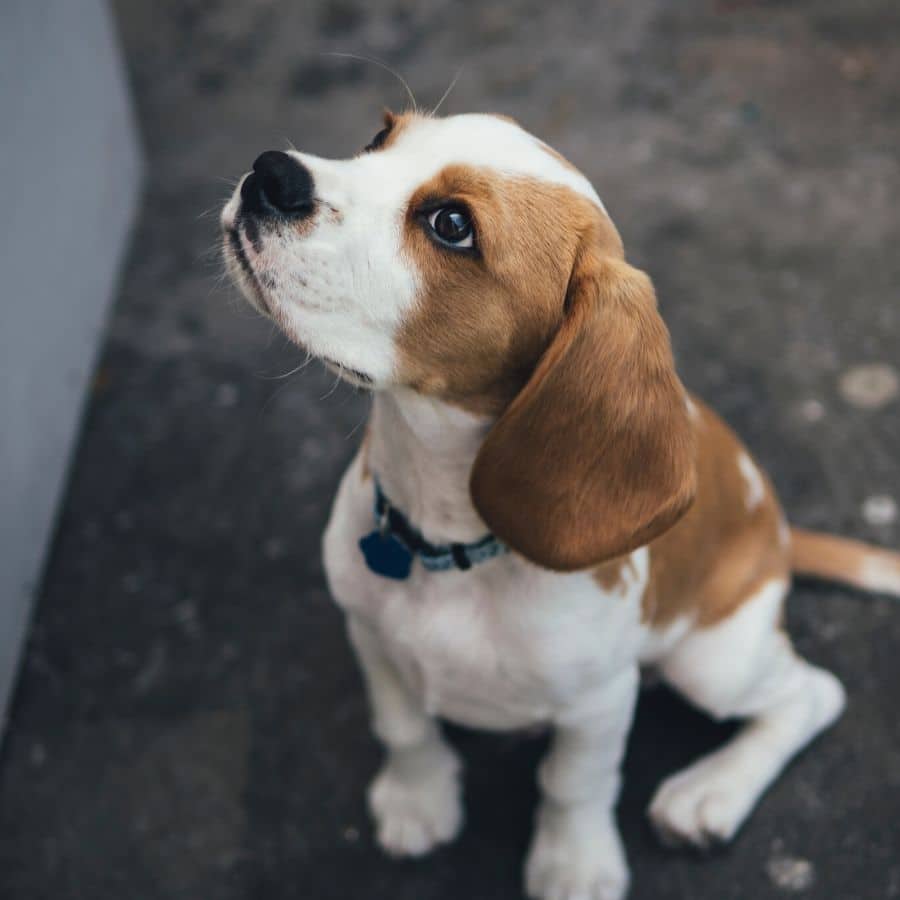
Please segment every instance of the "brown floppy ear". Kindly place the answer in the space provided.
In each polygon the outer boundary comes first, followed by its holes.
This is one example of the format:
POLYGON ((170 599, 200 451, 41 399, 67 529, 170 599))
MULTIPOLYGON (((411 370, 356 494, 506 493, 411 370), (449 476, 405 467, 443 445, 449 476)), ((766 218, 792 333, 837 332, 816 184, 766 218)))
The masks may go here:
POLYGON ((474 464, 469 485, 475 506, 492 531, 513 549, 540 566, 563 571, 585 568, 640 547, 673 525, 689 509, 695 490, 694 444, 684 388, 675 372, 668 332, 657 310, 655 294, 648 276, 627 264, 583 243, 570 276, 563 322, 530 378, 487 435, 474 464))

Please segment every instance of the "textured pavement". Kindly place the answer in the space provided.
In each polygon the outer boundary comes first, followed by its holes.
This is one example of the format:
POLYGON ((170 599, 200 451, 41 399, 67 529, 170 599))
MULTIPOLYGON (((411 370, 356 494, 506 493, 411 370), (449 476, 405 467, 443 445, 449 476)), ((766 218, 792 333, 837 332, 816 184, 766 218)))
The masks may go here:
MULTIPOLYGON (((467 760, 468 829, 455 845, 420 863, 392 863, 374 850, 363 791, 378 762, 358 676, 323 581, 318 542, 336 481, 358 442, 368 402, 313 365, 294 373, 305 357, 248 310, 218 277, 216 210, 235 179, 262 149, 295 145, 327 156, 349 155, 377 131, 381 105, 403 106, 403 88, 376 66, 321 51, 374 54, 401 70, 424 105, 434 104, 460 68, 459 81, 442 109, 509 113, 571 158, 593 180, 623 235, 628 254, 655 279, 685 380, 733 424, 772 475, 792 520, 897 547, 900 542, 900 400, 892 384, 900 354, 900 11, 894 0, 801 0, 788 4, 739 0, 548 3, 189 0, 116 0, 150 167, 146 200, 111 322, 43 587, 0 766, 0 896, 8 900, 208 900, 306 898, 313 900, 516 900, 535 799, 534 770, 542 740, 452 731, 467 760)), ((900 603, 808 583, 795 589, 788 620, 801 652, 840 675, 851 701, 840 724, 789 767, 731 849, 705 859, 659 849, 643 813, 656 783, 728 734, 659 689, 645 693, 629 748, 620 818, 634 876, 633 900, 765 900, 788 897, 866 900, 900 897, 900 603)))

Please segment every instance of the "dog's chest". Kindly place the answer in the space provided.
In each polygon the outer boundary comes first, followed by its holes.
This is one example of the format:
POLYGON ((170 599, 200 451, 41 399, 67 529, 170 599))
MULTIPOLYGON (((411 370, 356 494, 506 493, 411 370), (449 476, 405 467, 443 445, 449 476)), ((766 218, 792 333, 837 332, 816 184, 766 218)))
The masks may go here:
POLYGON ((586 700, 633 658, 639 631, 626 597, 603 597, 589 576, 548 575, 529 567, 526 575, 520 561, 511 557, 486 563, 470 572, 418 573, 409 583, 383 600, 375 620, 386 649, 407 684, 421 696, 428 711, 469 726, 511 728, 534 725, 554 718, 561 710, 586 700))
POLYGON ((371 514, 342 516, 340 496, 325 541, 325 560, 333 595, 347 612, 367 622, 378 635, 383 649, 405 684, 420 699, 429 712, 472 727, 517 728, 539 724, 580 703, 588 703, 616 673, 636 659, 644 630, 640 624, 640 596, 645 581, 638 577, 617 591, 604 591, 588 573, 562 575, 544 571, 511 554, 478 565, 467 571, 426 572, 417 562, 408 580, 394 581, 369 571, 357 546, 358 537, 371 525, 371 514))

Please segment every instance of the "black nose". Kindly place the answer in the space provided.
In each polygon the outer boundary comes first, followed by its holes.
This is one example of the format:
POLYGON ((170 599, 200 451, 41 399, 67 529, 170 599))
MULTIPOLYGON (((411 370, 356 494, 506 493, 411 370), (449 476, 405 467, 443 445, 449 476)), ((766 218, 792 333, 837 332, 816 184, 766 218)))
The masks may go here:
POLYGON ((313 181, 310 173, 298 160, 282 151, 265 151, 254 161, 252 173, 244 180, 241 191, 244 210, 251 213, 270 214, 274 212, 291 217, 303 216, 309 213, 313 206, 313 181))

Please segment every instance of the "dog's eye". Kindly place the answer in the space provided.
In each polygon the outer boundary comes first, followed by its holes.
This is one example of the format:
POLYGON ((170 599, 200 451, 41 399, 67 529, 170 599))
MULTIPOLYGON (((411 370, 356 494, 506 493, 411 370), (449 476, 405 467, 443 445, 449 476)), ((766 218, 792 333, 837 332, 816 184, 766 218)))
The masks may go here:
POLYGON ((440 241, 458 248, 472 247, 474 243, 474 230, 470 215, 467 210, 459 206, 446 206, 431 212, 428 216, 428 223, 431 229, 440 241))
POLYGON ((363 152, 371 152, 376 150, 383 146, 391 130, 389 127, 385 127, 377 133, 374 137, 364 148, 363 152))

